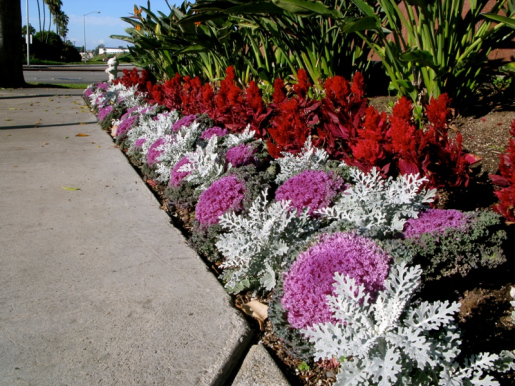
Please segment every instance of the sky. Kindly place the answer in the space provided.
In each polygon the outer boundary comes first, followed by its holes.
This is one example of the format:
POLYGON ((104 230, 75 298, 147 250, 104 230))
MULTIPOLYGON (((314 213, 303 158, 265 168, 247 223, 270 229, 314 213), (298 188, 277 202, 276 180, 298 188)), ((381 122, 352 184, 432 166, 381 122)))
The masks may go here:
MULTIPOLYGON (((84 25, 85 23, 86 45, 87 50, 96 48, 99 44, 103 44, 107 47, 127 46, 126 42, 121 40, 111 39, 110 35, 127 35, 124 30, 130 26, 130 25, 119 18, 123 17, 127 17, 133 14, 134 4, 147 7, 147 0, 90 0, 86 1, 80 0, 62 0, 63 5, 62 9, 69 18, 67 39, 81 48, 84 44, 84 25), (99 10, 101 14, 91 13, 99 10)), ((28 0, 29 23, 39 32, 39 21, 37 4, 37 0, 28 0)), ((151 0, 150 5, 153 12, 160 11, 166 14, 170 12, 165 0, 151 0)), ((21 0, 22 21, 22 25, 26 25, 27 15, 27 0, 21 0)), ((168 0, 170 6, 181 4, 182 1, 168 0)), ((46 12, 46 29, 48 29, 48 11, 45 6, 46 12)), ((42 13, 43 0, 39 0, 42 13)), ((43 23, 43 14, 41 14, 41 23, 43 23)), ((55 31, 55 25, 52 25, 52 31, 55 31)))

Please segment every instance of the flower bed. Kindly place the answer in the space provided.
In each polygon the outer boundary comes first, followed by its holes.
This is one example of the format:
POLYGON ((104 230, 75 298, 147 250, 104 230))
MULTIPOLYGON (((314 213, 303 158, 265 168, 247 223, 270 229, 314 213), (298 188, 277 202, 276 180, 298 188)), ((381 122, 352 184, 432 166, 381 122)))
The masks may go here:
MULTIPOLYGON (((114 113, 111 125, 123 128, 114 133, 117 143, 160 193, 174 216, 180 216, 197 251, 214 265, 227 292, 265 300, 274 294, 270 307, 272 324, 294 358, 311 358, 310 366, 322 368, 330 361, 339 372, 336 380, 342 384, 390 384, 416 376, 424 384, 466 380, 483 381, 491 371, 508 371, 514 362, 511 351, 479 354, 480 361, 461 359, 455 317, 460 305, 447 299, 426 301, 423 289, 445 278, 461 280, 477 272, 503 266, 507 258, 504 248, 507 234, 500 215, 490 211, 470 212, 431 209, 438 190, 466 186, 472 178, 470 167, 476 159, 463 151, 459 134, 453 142, 447 134, 448 102, 444 96, 426 107, 429 124, 423 131, 415 126, 410 103, 401 98, 389 115, 368 107, 359 75, 351 84, 338 76, 326 82, 325 95, 319 100, 309 98, 307 80, 295 85, 295 93, 289 96, 278 81, 272 103, 264 104, 255 83, 242 90, 237 87, 231 70, 217 89, 178 76, 162 85, 145 84, 132 73, 115 85, 90 86, 84 94, 94 111, 114 113), (209 94, 211 99, 201 98, 201 93, 209 94)), ((509 342, 504 349, 514 350, 509 342)))

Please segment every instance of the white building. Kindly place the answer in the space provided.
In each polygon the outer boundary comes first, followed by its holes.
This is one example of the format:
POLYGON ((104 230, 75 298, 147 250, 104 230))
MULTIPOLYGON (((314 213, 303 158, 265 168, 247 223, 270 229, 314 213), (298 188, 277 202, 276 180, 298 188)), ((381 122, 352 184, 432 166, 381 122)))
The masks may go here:
POLYGON ((99 50, 99 54, 109 55, 121 53, 129 53, 129 49, 128 48, 124 48, 104 47, 100 47, 99 50))

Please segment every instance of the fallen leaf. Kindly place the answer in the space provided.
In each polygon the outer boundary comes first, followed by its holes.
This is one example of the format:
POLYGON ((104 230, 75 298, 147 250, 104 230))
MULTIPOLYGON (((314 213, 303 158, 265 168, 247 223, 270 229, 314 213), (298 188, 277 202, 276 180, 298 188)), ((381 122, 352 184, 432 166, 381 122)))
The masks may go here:
POLYGON ((50 144, 46 142, 42 145, 47 145, 50 144))
POLYGON ((12 119, 5 119, 5 121, 12 121, 12 119))
POLYGON ((16 108, 8 108, 8 110, 16 110, 16 108))
POLYGON ((77 124, 82 125, 86 125, 86 123, 84 122, 80 122, 77 124))
POLYGON ((67 136, 65 137, 63 138, 65 139, 69 139, 69 137, 67 136))
POLYGON ((61 186, 62 189, 69 191, 76 191, 80 190, 79 188, 69 187, 67 187, 61 186))
POLYGON ((80 133, 75 136, 77 137, 88 137, 89 135, 88 134, 80 133))
POLYGON ((243 304, 240 308, 244 313, 252 317, 258 321, 261 331, 264 331, 264 323, 268 316, 268 306, 256 300, 249 301, 251 302, 243 304))

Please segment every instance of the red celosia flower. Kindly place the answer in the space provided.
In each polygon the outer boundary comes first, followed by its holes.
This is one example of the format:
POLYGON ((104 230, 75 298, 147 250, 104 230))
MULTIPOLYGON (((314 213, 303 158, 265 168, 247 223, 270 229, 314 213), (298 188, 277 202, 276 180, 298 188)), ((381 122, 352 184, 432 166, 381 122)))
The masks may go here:
POLYGON ((515 120, 513 120, 511 125, 509 146, 505 153, 501 155, 499 168, 500 176, 491 179, 503 188, 499 189, 495 193, 500 202, 494 205, 494 209, 504 217, 508 223, 515 223, 515 120))
POLYGON ((451 101, 446 92, 436 99, 432 97, 429 104, 425 107, 427 116, 429 120, 437 130, 440 130, 447 126, 446 125, 450 114, 449 106, 451 101))
POLYGON ((311 85, 309 82, 307 72, 303 69, 299 69, 297 73, 297 83, 293 87, 294 92, 301 98, 305 99, 311 85))
POLYGON ((273 98, 273 103, 278 104, 282 102, 283 102, 286 97, 286 95, 284 83, 282 79, 279 78, 274 81, 274 90, 272 98, 273 98))

